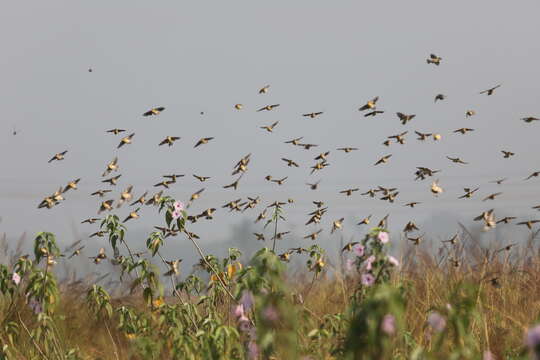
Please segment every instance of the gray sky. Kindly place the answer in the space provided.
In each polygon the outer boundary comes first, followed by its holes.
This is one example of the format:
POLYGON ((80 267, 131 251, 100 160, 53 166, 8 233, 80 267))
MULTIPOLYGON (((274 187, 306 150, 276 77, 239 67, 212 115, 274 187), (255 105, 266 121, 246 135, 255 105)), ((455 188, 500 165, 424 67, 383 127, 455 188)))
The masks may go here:
MULTIPOLYGON (((525 124, 518 119, 529 115, 540 116, 539 100, 539 1, 427 1, 383 2, 302 0, 265 2, 89 1, 8 2, 0 10, 0 39, 4 49, 0 61, 0 103, 3 110, 0 125, 0 157, 3 165, 0 174, 0 231, 14 237, 26 230, 31 234, 43 230, 55 232, 65 242, 95 231, 95 227, 77 224, 83 219, 95 215, 99 202, 87 195, 101 186, 99 177, 108 161, 118 155, 122 178, 114 196, 131 183, 136 197, 160 180, 160 175, 173 172, 187 174, 168 192, 179 200, 187 200, 191 193, 206 186, 202 199, 192 207, 195 213, 237 198, 261 194, 264 204, 293 197, 298 205, 286 209, 287 222, 281 230, 293 229, 298 236, 315 229, 303 229, 312 200, 326 200, 330 209, 323 222, 328 238, 331 221, 342 217, 359 219, 372 213, 377 218, 389 212, 396 230, 411 219, 444 237, 453 231, 454 225, 443 230, 430 228, 431 220, 447 213, 463 221, 493 206, 503 214, 517 214, 525 219, 537 216, 529 207, 540 204, 538 178, 523 183, 522 179, 540 168, 537 149, 540 123, 525 124), (356 195, 346 198, 336 192, 353 186, 365 191, 376 185, 399 187, 400 194, 395 204, 356 195), (76 177, 81 177, 80 190, 66 194, 67 200, 51 210, 35 209, 42 198, 76 177), (381 146, 387 136, 406 131, 441 132, 443 141, 420 143, 409 133, 406 145, 381 146), (446 193, 435 199, 429 192, 430 181, 413 182, 415 166, 441 169, 440 182, 446 193), (229 175, 239 158, 252 152, 252 163, 237 192, 220 188, 235 179, 229 175), (386 112, 374 118, 364 118, 357 108, 375 96, 380 96, 379 107, 386 112), (115 126, 136 133, 133 144, 116 151, 120 137, 104 133, 115 126), (330 167, 311 177, 308 172, 316 155, 330 149, 330 167), (320 147, 307 151, 282 142, 298 136, 320 147), (481 187, 474 199, 457 201, 463 187, 481 187), (182 137, 171 149, 156 146, 167 134, 182 137), (168 108, 158 117, 143 118, 141 114, 149 108, 162 105, 168 108), (444 59, 440 67, 426 64, 425 58, 433 51, 444 59), (268 173, 277 178, 290 176, 283 187, 262 180, 268 173), (397 111, 418 115, 404 127, 395 115, 397 111), (481 203, 480 198, 497 190, 505 193, 493 203, 481 203), (47 164, 52 154, 69 149, 65 161, 47 164), (215 135, 212 143, 193 150, 197 138, 215 135), (490 98, 477 92, 500 83, 502 87, 490 98), (319 192, 309 191, 304 183, 323 178, 319 192), (373 163, 384 154, 393 154, 389 164, 373 167, 373 163), (280 158, 288 157, 301 164, 301 169, 287 168, 280 158), (276 111, 256 113, 257 107, 280 102, 276 111), (450 163, 444 156, 458 156, 471 164, 462 166, 450 163), (334 149, 341 146, 356 146, 362 150, 345 154, 334 149), (321 118, 302 118, 302 112, 325 111, 321 118), (272 135, 258 128, 280 120, 272 135), (451 133, 462 126, 476 129, 464 136, 451 133), (502 159, 500 150, 513 150, 518 155, 508 160, 502 159), (209 182, 200 185, 191 175, 213 176, 209 182), (488 181, 507 176, 509 181, 499 188, 488 181), (401 205, 412 200, 424 203, 412 210, 401 205), (433 99, 438 92, 448 96, 447 100, 434 104, 433 99), (464 115, 467 109, 476 109, 478 115, 466 120, 464 115), (258 95, 258 88, 270 83, 269 94, 258 95), (237 102, 246 106, 240 113, 232 107, 237 102), (14 126, 19 135, 11 135, 14 126)), ((242 215, 219 210, 214 224, 196 223, 191 229, 201 235, 206 248, 233 235, 230 225, 256 217, 262 207, 242 215)), ((146 234, 159 218, 153 209, 144 207, 140 219, 127 225, 131 230, 146 234)), ((352 221, 345 222, 345 236, 361 233, 352 221)), ((129 212, 124 207, 118 214, 123 217, 129 212)))

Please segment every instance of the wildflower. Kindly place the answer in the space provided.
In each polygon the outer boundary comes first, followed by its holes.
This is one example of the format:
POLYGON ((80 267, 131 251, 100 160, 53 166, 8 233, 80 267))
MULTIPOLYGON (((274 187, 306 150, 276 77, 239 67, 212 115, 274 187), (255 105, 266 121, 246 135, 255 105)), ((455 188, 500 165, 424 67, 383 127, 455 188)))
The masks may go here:
POLYGON ((135 339, 136 335, 133 333, 129 333, 127 334, 126 335, 127 339, 131 340, 135 339))
POLYGON ((240 305, 235 306, 233 313, 234 313, 235 317, 240 318, 244 316, 244 305, 242 304, 238 304, 240 305))
POLYGON ((484 350, 483 356, 483 360, 496 360, 496 359, 492 352, 488 350, 486 350, 485 352, 484 350))
POLYGON ((38 302, 35 298, 31 298, 29 302, 28 303, 29 306, 35 314, 38 314, 42 312, 43 310, 41 305, 39 301, 38 302))
POLYGON ((540 325, 536 325, 536 326, 527 330, 525 342, 528 347, 532 350, 540 353, 540 325))
POLYGON ((253 305, 254 301, 253 294, 249 291, 244 290, 241 297, 240 302, 243 306, 246 311, 250 311, 249 310, 253 305))
POLYGON ((366 264, 366 270, 369 271, 372 269, 372 263, 375 262, 376 258, 374 255, 372 255, 368 257, 365 262, 366 264))
POLYGON ((397 267, 398 265, 399 267, 399 261, 394 257, 390 255, 388 255, 387 258, 388 262, 392 265, 397 267))
POLYGON ((243 316, 242 316, 239 321, 238 327, 239 325, 239 330, 244 333, 248 333, 251 329, 251 325, 249 320, 247 317, 243 316))
POLYGON ((385 244, 389 242, 389 236, 387 232, 383 231, 381 231, 377 236, 378 240, 383 244, 385 244))
POLYGON ((395 318, 392 314, 388 314, 383 317, 381 324, 381 330, 385 333, 390 336, 394 335, 396 330, 396 323, 395 318))
POLYGON ((158 298, 154 300, 153 301, 152 303, 155 308, 158 308, 162 306, 163 304, 164 306, 164 300, 162 298, 158 298))
POLYGON ((250 341, 248 344, 248 355, 249 359, 258 359, 259 357, 259 348, 256 342, 254 341, 250 341))
POLYGON ((361 275, 361 283, 365 286, 371 286, 374 284, 375 280, 374 276, 370 273, 365 273, 361 275))
POLYGON ((12 281, 16 284, 14 285, 19 285, 20 281, 21 281, 21 277, 20 276, 17 272, 13 272, 12 277, 12 281))
POLYGON ((427 321, 431 328, 437 332, 440 332, 444 330, 446 326, 446 321, 443 316, 436 312, 433 312, 429 314, 427 321))
POLYGON ((277 309, 274 306, 270 305, 263 310, 263 316, 267 321, 271 322, 275 322, 278 320, 279 316, 277 309))
POLYGON ((365 247, 363 245, 359 244, 357 244, 357 245, 353 247, 353 252, 356 256, 361 257, 364 255, 365 251, 365 247))
POLYGON ((175 210, 179 212, 182 212, 180 211, 184 210, 184 204, 182 202, 176 201, 173 205, 175 210))
POLYGON ((176 220, 181 217, 182 214, 180 210, 176 210, 176 209, 172 212, 172 216, 173 220, 176 220))

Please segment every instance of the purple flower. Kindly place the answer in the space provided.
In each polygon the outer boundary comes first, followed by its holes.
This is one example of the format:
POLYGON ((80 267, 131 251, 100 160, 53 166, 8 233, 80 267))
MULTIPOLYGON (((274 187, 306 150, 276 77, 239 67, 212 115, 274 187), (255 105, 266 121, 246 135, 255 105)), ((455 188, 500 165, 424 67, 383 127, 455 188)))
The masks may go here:
POLYGON ((256 342, 254 341, 250 341, 248 344, 248 355, 249 359, 254 360, 258 359, 259 355, 259 348, 256 342))
POLYGON ((394 335, 396 331, 396 322, 395 318, 392 314, 388 314, 383 317, 381 324, 381 330, 385 333, 390 336, 394 335))
POLYGON ((363 245, 359 244, 358 244, 353 247, 353 251, 356 256, 361 257, 364 255, 365 251, 365 247, 363 245))
POLYGON ((172 216, 173 220, 176 220, 181 217, 182 214, 181 211, 177 210, 175 210, 172 212, 172 216))
POLYGON ((439 332, 443 331, 444 330, 446 326, 446 322, 445 318, 438 313, 437 312, 433 312, 429 314, 427 321, 428 323, 434 331, 439 332))
POLYGON ((250 331, 251 327, 251 325, 249 319, 243 315, 239 320, 239 324, 238 324, 240 332, 247 333, 250 331))
POLYGON ((263 310, 263 316, 267 321, 271 322, 275 322, 278 320, 279 316, 277 309, 274 306, 270 305, 263 310))
POLYGON ((175 210, 180 212, 180 211, 184 210, 184 204, 182 202, 176 201, 173 205, 175 210))
POLYGON ((12 277, 12 281, 16 284, 14 285, 19 285, 20 281, 21 281, 21 277, 20 276, 17 272, 13 272, 12 277))
POLYGON ((387 258, 388 262, 392 265, 397 267, 398 265, 399 267, 399 261, 394 257, 390 255, 388 255, 387 258))
POLYGON ((536 326, 527 330, 525 341, 526 345, 531 349, 537 349, 540 345, 540 325, 536 325, 536 326))
POLYGON ((389 236, 387 232, 381 231, 377 236, 378 240, 382 243, 385 244, 389 242, 389 236))
POLYGON ((368 287, 373 285, 375 281, 375 277, 370 273, 365 273, 361 275, 361 282, 364 286, 368 286, 368 287))
POLYGON ((35 314, 38 314, 42 312, 43 310, 41 305, 39 301, 38 301, 33 298, 32 297, 28 303, 29 306, 35 314))
POLYGON ((253 304, 254 303, 253 294, 249 291, 244 290, 241 297, 240 302, 243 306, 245 311, 249 311, 253 304))
POLYGON ((366 270, 369 271, 372 269, 372 263, 375 262, 376 258, 374 255, 370 255, 365 261, 366 265, 366 270))

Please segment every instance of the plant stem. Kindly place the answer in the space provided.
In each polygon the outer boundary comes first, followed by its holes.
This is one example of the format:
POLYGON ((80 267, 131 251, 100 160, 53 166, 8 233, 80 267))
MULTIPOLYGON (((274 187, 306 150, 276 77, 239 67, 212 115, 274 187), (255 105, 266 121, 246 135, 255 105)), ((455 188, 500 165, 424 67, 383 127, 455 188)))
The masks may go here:
POLYGON ((19 320, 25 331, 40 354, 44 359, 48 359, 46 355, 43 352, 37 343, 34 338, 29 331, 27 327, 23 321, 21 317, 19 312, 17 312, 17 313, 19 320))
POLYGON ((214 267, 209 263, 201 249, 195 240, 188 232, 184 231, 184 233, 185 233, 196 248, 201 258, 214 274, 225 291, 228 295, 235 303, 237 302, 235 298, 229 290, 221 277, 214 267))

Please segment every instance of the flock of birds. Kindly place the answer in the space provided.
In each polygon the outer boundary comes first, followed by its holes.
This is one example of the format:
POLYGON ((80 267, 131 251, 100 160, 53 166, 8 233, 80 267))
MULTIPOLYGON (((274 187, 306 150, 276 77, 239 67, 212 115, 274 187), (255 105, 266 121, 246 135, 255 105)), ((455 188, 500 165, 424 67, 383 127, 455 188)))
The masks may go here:
MULTIPOLYGON (((139 219, 142 206, 157 206, 165 191, 187 174, 166 174, 153 186, 159 190, 150 195, 148 190, 136 197, 131 184, 114 197, 112 193, 122 175, 118 173, 120 168, 118 158, 114 157, 105 167, 101 181, 105 186, 89 194, 101 199, 97 211, 98 215, 128 205, 130 209, 123 222, 139 219)), ((338 190, 337 193, 350 197, 355 193, 393 203, 397 200, 400 193, 398 189, 378 186, 370 189, 350 188, 338 190)), ((319 226, 328 208, 323 201, 313 201, 314 209, 308 215, 306 226, 313 224, 318 227, 305 235, 304 239, 314 240, 324 231, 319 226)), ((63 201, 66 193, 76 190, 81 178, 71 181, 43 199, 37 208, 51 209, 63 201)), ((234 199, 224 204, 220 208, 242 213, 258 206, 261 202, 260 196, 234 199)), ((231 175, 236 177, 232 183, 222 186, 225 189, 237 190, 241 180, 248 170, 251 159, 251 153, 239 159, 233 167, 231 175)), ((476 216, 473 220, 482 222, 486 231, 501 223, 508 224, 517 218, 509 216, 497 220, 493 208, 476 216)), ((265 227, 273 222, 271 208, 279 208, 295 202, 290 198, 287 202, 274 202, 264 207, 255 218, 255 222, 266 221, 265 227)), ((135 133, 125 129, 113 128, 105 131, 114 136, 120 136, 117 149, 128 147, 134 141, 135 133)), ((385 112, 378 107, 380 98, 376 96, 357 109, 367 117, 375 117, 385 112)), ((315 155, 310 174, 322 171, 329 165, 330 150, 315 155)), ((434 176, 442 170, 423 167, 415 167, 414 172, 415 180, 424 180, 434 176)), ((208 208, 200 213, 188 215, 187 221, 194 223, 202 219, 211 220, 218 208, 208 208)), ((410 242, 417 245, 421 242, 423 235, 412 237, 410 233, 420 230, 413 221, 409 221, 403 230, 410 242)), ((404 131, 388 137, 382 144, 388 148, 391 144, 404 144, 409 131, 404 131)), ((302 142, 303 136, 285 141, 286 144, 308 150, 320 146, 316 144, 302 142)), ((425 133, 414 131, 418 141, 440 141, 443 135, 436 133, 425 133)), ((142 117, 158 117, 166 108, 160 105, 143 113, 142 117)), ((466 199, 474 197, 479 188, 466 187, 458 198, 466 199)), ((397 116, 402 125, 406 125, 414 119, 416 115, 397 112, 397 116)), ((181 138, 177 136, 167 136, 157 145, 171 147, 181 138)), ((85 245, 80 246, 80 240, 65 250, 72 253, 69 258, 80 254, 85 245)), ((344 217, 331 221, 330 234, 343 228, 344 217)), ((188 208, 203 195, 204 187, 191 195, 185 208, 188 208)), ((178 235, 179 229, 156 227, 165 237, 178 235)), ((444 191, 436 178, 429 189, 435 197, 444 191)), ((63 161, 68 154, 66 150, 55 154, 50 158, 49 163, 63 161)), ((275 178, 269 175, 264 179, 280 186, 285 184, 289 177, 275 178)), ((442 62, 442 57, 431 54, 427 59, 428 64, 440 66, 442 62)), ((515 223, 532 229, 534 224, 539 223, 540 219, 528 219, 515 223)), ((215 137, 203 137, 195 142, 194 149, 208 144, 215 137)), ((375 162, 374 167, 386 164, 391 160, 392 154, 386 154, 375 162)), ((277 121, 259 128, 269 133, 273 132, 280 123, 277 121)), ((97 263, 106 258, 105 249, 101 248, 96 256, 90 257, 97 263)), ((293 159, 281 158, 286 166, 298 168, 302 166, 293 159)), ((281 104, 270 104, 257 109, 257 112, 273 111, 281 104)), ((301 248, 293 248, 281 254, 281 258, 287 260, 291 253, 306 250, 301 248)), ((344 146, 336 149, 347 154, 359 150, 357 147, 344 146)), ((489 96, 494 95, 500 84, 478 93, 489 96)), ((467 165, 466 161, 458 157, 447 156, 448 160, 456 164, 467 165)), ((496 192, 485 196, 482 201, 494 201, 503 192, 496 192)), ((322 115, 322 111, 303 113, 303 117, 314 119, 322 115)), ((465 127, 452 131, 457 134, 466 135, 475 129, 465 127)), ((501 150, 501 158, 508 159, 515 155, 511 150, 501 150)), ((98 217, 91 217, 82 221, 83 224, 94 224, 102 219, 98 217)), ((276 232, 270 240, 280 240, 290 232, 276 232)), ((195 174, 191 175, 203 184, 211 177, 195 174)), ((526 123, 540 121, 538 117, 528 116, 520 119, 526 123)), ((358 225, 366 225, 370 223, 372 214, 358 221, 358 225)), ((173 267, 177 266, 177 261, 166 261, 171 267, 169 274, 178 273, 173 267)), ((318 190, 319 182, 305 183, 310 190, 318 190)), ((376 223, 380 227, 386 227, 389 214, 376 223)), ((257 92, 262 96, 270 91, 270 85, 266 85, 257 92)), ((267 240, 264 233, 253 233, 255 239, 263 241, 267 240)), ((402 204, 413 209, 422 203, 414 201, 402 204)), ((523 180, 527 180, 540 176, 540 171, 534 171, 523 180)), ((437 93, 433 102, 444 101, 447 96, 437 93)), ((473 109, 465 110, 465 118, 477 115, 473 109)), ((97 231, 89 237, 105 237, 105 231, 97 231)), ((240 112, 244 109, 244 104, 235 104, 234 108, 240 112)), ((507 178, 492 181, 502 187, 507 178)), ((457 235, 443 242, 456 244, 457 235)), ((344 247, 342 251, 349 250, 355 243, 351 242, 344 247)), ((195 233, 187 232, 192 238, 199 238, 195 233)), ((533 209, 540 210, 540 205, 534 205, 533 209)), ((512 246, 507 246, 503 249, 509 250, 512 246)))

